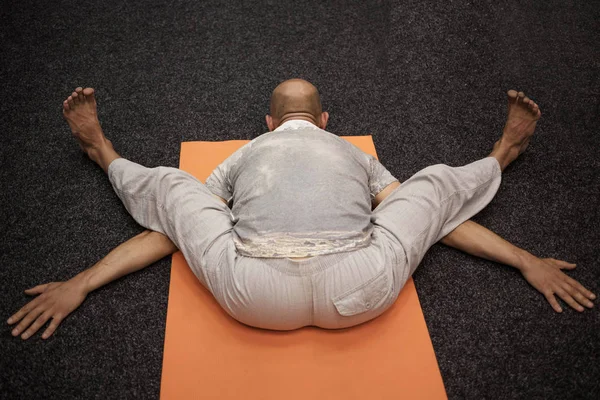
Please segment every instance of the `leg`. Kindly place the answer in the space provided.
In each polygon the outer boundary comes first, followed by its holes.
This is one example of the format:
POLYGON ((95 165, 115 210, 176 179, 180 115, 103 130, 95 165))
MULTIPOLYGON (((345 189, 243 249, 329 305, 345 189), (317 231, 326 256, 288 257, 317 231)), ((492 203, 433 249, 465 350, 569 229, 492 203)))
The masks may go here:
POLYGON ((95 101, 92 88, 78 89, 63 103, 63 113, 81 147, 93 161, 99 164, 108 175, 115 191, 129 212, 138 223, 148 229, 165 234, 182 252, 197 277, 212 291, 211 278, 204 261, 207 251, 216 239, 232 229, 232 217, 227 206, 221 202, 198 180, 186 172, 173 168, 160 167, 156 168, 147 168, 122 158, 115 152, 110 141, 104 136, 97 117, 95 101))
POLYGON ((120 157, 115 151, 111 143, 105 136, 101 128, 97 115, 97 108, 93 89, 89 88, 83 89, 79 86, 63 103, 63 115, 67 121, 74 136, 78 141, 81 149, 107 173, 111 162, 120 157))
POLYGON ((148 229, 165 234, 182 252, 193 272, 212 291, 212 278, 209 273, 216 265, 206 265, 207 252, 215 240, 233 229, 233 219, 228 207, 216 198, 203 184, 190 174, 175 168, 164 167, 148 168, 119 157, 111 163, 108 170, 108 175, 115 191, 127 210, 138 223, 148 229))
POLYGON ((529 145, 530 139, 534 132, 537 122, 541 116, 541 112, 537 104, 531 100, 522 92, 517 92, 514 90, 508 90, 508 113, 506 122, 501 139, 496 143, 490 156, 496 158, 500 164, 502 171, 521 154, 522 154, 529 145))
POLYGON ((426 168, 416 174, 391 193, 372 213, 372 222, 386 229, 394 236, 405 251, 409 268, 409 275, 413 273, 429 248, 461 224, 479 212, 491 201, 499 186, 501 179, 501 172, 525 150, 535 129, 535 125, 541 114, 537 105, 520 93, 511 90, 508 94, 509 106, 507 121, 501 138, 495 145, 489 157, 463 167, 453 168, 441 164, 426 168))
POLYGON ((428 167, 420 171, 404 182, 381 203, 374 211, 371 218, 373 224, 378 225, 390 232, 396 238, 406 254, 410 277, 430 247, 458 226, 482 210, 493 198, 500 184, 501 178, 501 170, 498 161, 491 156, 465 166, 454 168, 441 164, 428 167))

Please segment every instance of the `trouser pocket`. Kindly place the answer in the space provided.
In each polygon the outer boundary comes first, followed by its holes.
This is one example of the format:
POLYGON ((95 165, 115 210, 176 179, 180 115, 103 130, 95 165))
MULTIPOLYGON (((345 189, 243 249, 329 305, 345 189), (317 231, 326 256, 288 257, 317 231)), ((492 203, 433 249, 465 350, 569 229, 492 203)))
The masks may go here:
POLYGON ((363 313, 378 307, 383 299, 387 299, 390 294, 393 290, 393 282, 389 277, 384 267, 376 276, 340 295, 333 298, 333 302, 338 312, 343 316, 351 316, 363 313))

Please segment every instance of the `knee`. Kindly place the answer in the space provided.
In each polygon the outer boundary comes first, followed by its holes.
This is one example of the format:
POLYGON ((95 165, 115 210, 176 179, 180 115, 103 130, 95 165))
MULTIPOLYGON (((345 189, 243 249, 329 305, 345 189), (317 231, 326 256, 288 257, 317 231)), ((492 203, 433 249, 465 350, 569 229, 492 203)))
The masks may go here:
POLYGON ((156 174, 159 179, 166 179, 174 177, 177 177, 182 171, 176 168, 170 167, 159 166, 154 168, 156 174))
POLYGON ((168 187, 172 187, 173 185, 181 182, 185 182, 191 180, 196 180, 191 175, 186 172, 176 168, 170 167, 161 167, 163 166, 155 168, 156 183, 160 185, 164 185, 168 187))
POLYGON ((453 168, 445 164, 436 164, 427 167, 422 170, 421 173, 425 175, 442 176, 446 176, 450 174, 453 168))
POLYGON ((443 199, 448 193, 448 191, 455 190, 461 185, 457 182, 455 174, 453 171, 454 168, 444 164, 437 164, 427 167, 416 174, 415 175, 415 182, 419 182, 419 189, 422 195, 427 196, 433 201, 437 202, 443 199))
POLYGON ((417 175, 436 186, 443 185, 451 182, 454 175, 453 172, 453 168, 447 165, 443 164, 437 164, 425 168, 418 173, 417 175))
POLYGON ((153 172, 154 176, 155 198, 164 206, 169 206, 178 201, 193 189, 197 180, 193 176, 184 171, 170 167, 156 167, 153 172))

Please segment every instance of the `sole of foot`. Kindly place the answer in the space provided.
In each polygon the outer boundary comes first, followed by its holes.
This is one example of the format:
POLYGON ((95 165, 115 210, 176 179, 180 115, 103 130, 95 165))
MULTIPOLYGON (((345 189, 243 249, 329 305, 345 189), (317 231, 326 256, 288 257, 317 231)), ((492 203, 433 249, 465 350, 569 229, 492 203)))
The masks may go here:
POLYGON ((97 116, 97 107, 93 88, 84 88, 78 87, 63 103, 63 115, 67 122, 75 138, 77 139, 82 150, 88 154, 92 159, 92 153, 96 150, 106 145, 108 141, 104 135, 97 116))
POLYGON ((501 139, 495 144, 492 156, 495 152, 500 157, 499 160, 503 169, 521 154, 522 154, 529 145, 531 138, 534 134, 537 122, 541 116, 541 112, 539 106, 522 92, 518 92, 515 90, 509 90, 507 94, 508 98, 508 114, 501 139))

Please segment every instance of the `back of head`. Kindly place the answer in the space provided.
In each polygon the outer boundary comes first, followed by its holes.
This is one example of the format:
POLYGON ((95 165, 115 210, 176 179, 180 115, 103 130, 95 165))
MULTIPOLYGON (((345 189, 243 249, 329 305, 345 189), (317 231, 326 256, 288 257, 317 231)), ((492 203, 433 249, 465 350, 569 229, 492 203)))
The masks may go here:
POLYGON ((273 91, 270 102, 270 112, 273 119, 279 125, 289 119, 298 118, 309 119, 317 125, 322 113, 322 108, 319 93, 316 87, 309 82, 301 79, 290 79, 279 84, 273 91))

